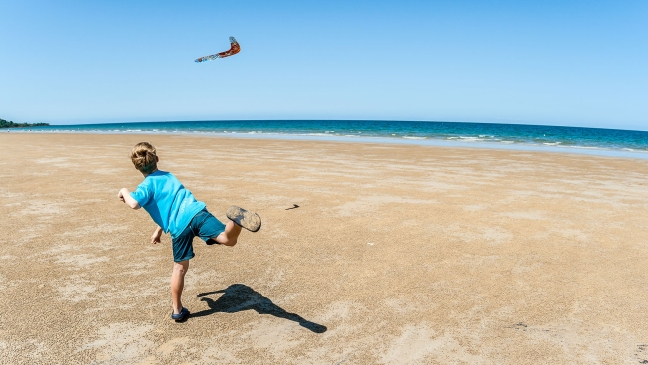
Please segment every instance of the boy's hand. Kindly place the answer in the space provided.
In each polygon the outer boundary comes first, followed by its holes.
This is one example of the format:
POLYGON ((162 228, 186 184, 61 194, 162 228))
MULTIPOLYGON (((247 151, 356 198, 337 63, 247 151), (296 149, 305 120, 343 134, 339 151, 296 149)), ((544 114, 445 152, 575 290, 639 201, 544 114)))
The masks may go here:
POLYGON ((133 209, 139 209, 140 207, 139 203, 132 197, 131 196, 129 191, 127 188, 123 188, 119 191, 118 196, 118 198, 124 203, 128 206, 133 209))
POLYGON ((151 244, 156 244, 161 242, 162 229, 159 226, 152 235, 151 238, 151 244))
POLYGON ((118 194, 118 197, 124 204, 125 202, 123 191, 125 189, 121 189, 118 194))

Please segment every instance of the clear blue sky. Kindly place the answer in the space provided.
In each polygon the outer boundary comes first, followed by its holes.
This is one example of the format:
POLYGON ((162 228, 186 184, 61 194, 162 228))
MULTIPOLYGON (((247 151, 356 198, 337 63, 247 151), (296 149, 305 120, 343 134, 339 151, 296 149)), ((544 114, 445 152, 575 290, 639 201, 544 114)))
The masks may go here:
POLYGON ((22 122, 49 122, 55 124, 138 121, 238 119, 370 119, 468 121, 567 125, 648 130, 648 1, 240 1, 62 1, 0 0, 0 118, 22 122), (243 48, 238 55, 202 64, 193 63, 195 58, 227 50, 229 36, 235 36, 243 48))

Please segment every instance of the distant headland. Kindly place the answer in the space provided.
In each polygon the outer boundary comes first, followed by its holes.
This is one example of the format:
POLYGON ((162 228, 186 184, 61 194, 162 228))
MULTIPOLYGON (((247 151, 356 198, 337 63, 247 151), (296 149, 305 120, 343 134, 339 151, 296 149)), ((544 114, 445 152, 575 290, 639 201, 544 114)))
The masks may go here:
POLYGON ((32 127, 43 126, 47 126, 50 124, 48 123, 15 123, 12 121, 8 121, 0 118, 0 128, 7 128, 32 127))

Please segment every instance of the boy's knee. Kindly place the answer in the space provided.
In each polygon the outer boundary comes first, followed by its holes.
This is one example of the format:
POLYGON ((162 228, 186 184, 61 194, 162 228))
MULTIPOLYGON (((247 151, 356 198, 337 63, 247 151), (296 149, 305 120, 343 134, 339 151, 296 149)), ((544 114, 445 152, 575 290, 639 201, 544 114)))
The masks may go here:
POLYGON ((237 238, 234 238, 228 237, 228 235, 223 232, 216 237, 214 240, 220 244, 227 246, 232 246, 236 245, 237 241, 237 238))
POLYGON ((186 272, 188 268, 188 261, 184 261, 182 262, 174 262, 173 271, 177 273, 177 274, 184 275, 186 272))
POLYGON ((237 241, 237 239, 230 239, 226 240, 226 242, 222 243, 227 246, 231 246, 229 247, 236 245, 237 241))

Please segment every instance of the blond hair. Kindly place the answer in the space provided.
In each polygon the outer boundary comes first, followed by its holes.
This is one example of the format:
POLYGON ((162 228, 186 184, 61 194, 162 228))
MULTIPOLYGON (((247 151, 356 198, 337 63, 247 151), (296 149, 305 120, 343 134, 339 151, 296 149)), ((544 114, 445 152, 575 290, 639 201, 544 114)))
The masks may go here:
POLYGON ((140 142, 133 147, 130 157, 136 169, 146 174, 148 174, 157 169, 157 159, 156 150, 154 146, 147 142, 140 142))

